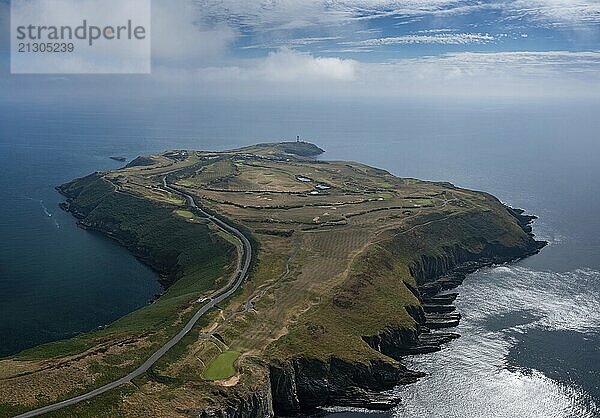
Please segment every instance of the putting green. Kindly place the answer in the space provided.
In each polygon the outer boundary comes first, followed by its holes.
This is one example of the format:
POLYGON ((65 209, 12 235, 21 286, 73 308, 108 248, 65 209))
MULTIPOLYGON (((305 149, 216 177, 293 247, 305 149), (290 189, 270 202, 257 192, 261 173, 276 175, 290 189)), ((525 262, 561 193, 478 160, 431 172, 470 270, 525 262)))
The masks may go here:
POLYGON ((235 351, 227 351, 222 353, 213 360, 202 374, 202 378, 206 380, 222 380, 230 378, 236 374, 236 370, 234 364, 241 354, 235 351))

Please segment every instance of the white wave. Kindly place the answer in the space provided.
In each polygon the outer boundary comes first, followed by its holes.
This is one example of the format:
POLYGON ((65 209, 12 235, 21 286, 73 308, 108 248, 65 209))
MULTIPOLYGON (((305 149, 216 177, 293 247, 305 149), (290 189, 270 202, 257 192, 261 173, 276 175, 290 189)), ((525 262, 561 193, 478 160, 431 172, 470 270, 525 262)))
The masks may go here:
POLYGON ((381 413, 380 411, 376 411, 362 408, 350 407, 323 407, 322 410, 333 414, 338 413, 343 414, 351 412, 355 413, 359 413, 362 415, 380 415, 381 413))
POLYGON ((549 245, 559 245, 571 240, 571 237, 562 234, 555 225, 547 223, 547 220, 554 219, 556 215, 550 214, 540 214, 540 219, 536 220, 533 224, 533 228, 536 239, 542 240, 548 242, 549 245))
POLYGON ((43 211, 46 216, 50 217, 54 216, 53 215, 49 210, 44 204, 43 200, 40 200, 40 206, 41 206, 43 211))
POLYGON ((43 200, 29 197, 24 197, 24 199, 32 201, 37 202, 39 203, 45 216, 48 217, 53 217, 54 215, 45 205, 43 200))

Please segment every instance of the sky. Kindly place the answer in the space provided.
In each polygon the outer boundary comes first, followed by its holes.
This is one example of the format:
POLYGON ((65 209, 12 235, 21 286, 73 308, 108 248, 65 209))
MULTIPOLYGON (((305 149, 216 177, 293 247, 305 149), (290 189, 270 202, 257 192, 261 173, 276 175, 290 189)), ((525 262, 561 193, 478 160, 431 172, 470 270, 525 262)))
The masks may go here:
POLYGON ((22 76, 9 74, 9 43, 10 3, 0 0, 0 65, 0 86, 6 98, 18 99, 38 91, 116 95, 120 94, 195 95, 234 97, 364 97, 482 97, 600 97, 600 0, 499 0, 495 1, 447 0, 152 0, 152 71, 150 75, 70 76, 22 76))

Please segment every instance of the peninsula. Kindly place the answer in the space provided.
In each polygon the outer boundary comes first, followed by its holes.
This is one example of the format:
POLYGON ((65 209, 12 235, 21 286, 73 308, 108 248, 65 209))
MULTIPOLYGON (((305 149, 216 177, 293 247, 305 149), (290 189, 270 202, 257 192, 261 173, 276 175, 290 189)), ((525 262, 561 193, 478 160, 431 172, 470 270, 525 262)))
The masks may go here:
POLYGON ((358 163, 314 159, 324 151, 306 142, 262 144, 224 152, 177 150, 135 159, 124 168, 109 172, 98 172, 58 187, 67 200, 62 206, 77 218, 80 226, 113 238, 157 272, 166 291, 156 301, 98 331, 32 349, 0 361, 0 416, 29 416, 49 412, 48 416, 263 417, 313 413, 323 406, 349 406, 388 410, 400 401, 384 392, 398 385, 413 383, 424 374, 404 367, 403 357, 438 350, 459 336, 449 330, 459 324, 460 314, 452 304, 457 295, 453 291, 468 274, 484 266, 512 261, 537 253, 546 244, 535 240, 529 223, 535 218, 507 207, 490 194, 462 189, 450 184, 398 178, 388 172, 358 163))

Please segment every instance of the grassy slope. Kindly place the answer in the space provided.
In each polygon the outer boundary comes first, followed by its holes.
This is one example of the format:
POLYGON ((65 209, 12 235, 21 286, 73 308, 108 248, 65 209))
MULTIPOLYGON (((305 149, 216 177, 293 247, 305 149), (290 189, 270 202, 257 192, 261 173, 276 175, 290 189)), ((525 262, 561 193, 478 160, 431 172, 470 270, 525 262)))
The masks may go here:
MULTIPOLYGON (((108 231, 118 236, 121 241, 152 266, 168 276, 169 289, 157 302, 118 321, 110 327, 109 331, 138 331, 161 327, 172 318, 177 316, 177 310, 204 292, 214 288, 216 280, 220 277, 232 258, 234 248, 205 224, 187 222, 179 216, 181 212, 168 205, 157 204, 142 198, 120 193, 104 193, 109 188, 105 179, 98 178, 79 192, 74 203, 77 210, 87 214, 84 221, 93 228, 108 231)), ((71 193, 80 188, 78 180, 66 186, 66 192, 71 193)), ((85 179, 83 183, 88 183, 90 179, 85 179)))
MULTIPOLYGON (((232 266, 234 247, 203 223, 191 223, 177 213, 177 207, 161 204, 128 194, 115 192, 114 187, 100 175, 94 174, 62 186, 62 192, 74 199, 71 208, 83 217, 82 222, 89 227, 112 235, 150 265, 168 277, 169 288, 157 301, 116 321, 105 329, 89 333, 67 340, 54 342, 26 350, 13 357, 16 361, 40 361, 78 356, 98 346, 111 346, 113 341, 124 345, 116 354, 98 355, 92 353, 86 366, 89 372, 95 375, 94 382, 86 388, 96 387, 120 377, 133 369, 178 331, 181 323, 193 315, 192 305, 202 294, 215 287, 218 281, 222 280, 232 266)), ((28 409, 4 404, 0 396, 0 416, 9 416, 28 409)), ((68 398, 82 391, 78 390, 63 393, 59 399, 68 398)), ((42 398, 40 405, 45 403, 42 398)))
POLYGON ((415 284, 406 267, 393 259, 385 249, 379 246, 372 246, 353 263, 350 273, 344 283, 336 288, 323 302, 315 306, 303 316, 302 320, 290 327, 289 333, 268 348, 267 355, 281 360, 299 356, 325 360, 334 357, 350 361, 366 362, 381 356, 365 344, 361 336, 373 335, 387 327, 412 329, 416 324, 404 308, 410 305, 419 306, 418 300, 403 283, 415 284))
MULTIPOLYGON (((355 260, 346 279, 327 299, 307 312, 304 318, 292 327, 287 335, 269 347, 268 354, 278 360, 299 356, 326 359, 332 356, 349 361, 365 362, 378 356, 363 340, 363 336, 377 335, 388 329, 415 329, 415 322, 405 309, 410 306, 419 306, 419 302, 407 285, 416 289, 417 284, 410 271, 410 266, 423 256, 443 257, 453 249, 461 249, 473 254, 479 254, 488 246, 511 249, 526 248, 530 238, 515 224, 514 220, 494 198, 488 203, 498 211, 470 210, 452 217, 427 224, 405 235, 402 230, 390 231, 386 239, 372 245, 355 260)), ((426 223, 437 218, 433 216, 416 219, 415 223, 426 223)))

